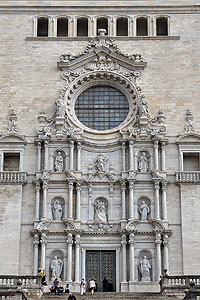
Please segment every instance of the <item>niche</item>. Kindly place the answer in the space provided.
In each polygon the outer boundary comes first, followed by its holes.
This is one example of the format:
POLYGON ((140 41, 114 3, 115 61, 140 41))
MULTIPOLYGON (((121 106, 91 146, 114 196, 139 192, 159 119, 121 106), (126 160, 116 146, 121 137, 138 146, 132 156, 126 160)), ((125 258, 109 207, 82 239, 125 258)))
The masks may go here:
POLYGON ((141 150, 137 153, 136 158, 136 169, 140 172, 149 172, 150 170, 150 153, 148 151, 144 149, 145 150, 141 150))
POLYGON ((63 218, 64 220, 64 209, 65 205, 64 200, 62 197, 58 197, 54 198, 51 202, 51 206, 52 220, 58 221, 62 221, 63 218))
POLYGON ((60 37, 64 36, 62 37, 66 36, 67 38, 68 34, 68 19, 66 18, 61 18, 57 19, 57 36, 62 36, 60 37))
POLYGON ((136 21, 136 35, 139 36, 148 36, 148 22, 147 18, 140 17, 142 18, 138 18, 136 21))
POLYGON ((49 22, 48 18, 46 18, 42 17, 44 18, 38 18, 37 21, 37 36, 40 37, 48 37, 48 24, 49 22))
POLYGON ((97 36, 98 34, 98 30, 101 29, 105 29, 106 31, 106 33, 104 34, 108 35, 108 19, 106 18, 101 17, 103 18, 98 18, 97 21, 97 36))
POLYGON ((150 251, 148 250, 141 250, 139 253, 138 257, 137 261, 138 260, 137 264, 138 268, 138 281, 144 282, 148 282, 152 281, 152 256, 150 251))
POLYGON ((77 19, 77 36, 88 36, 88 19, 86 18, 81 18, 77 19))
POLYGON ((163 17, 161 18, 157 18, 156 21, 156 32, 157 36, 168 36, 168 19, 163 17))
POLYGON ((50 256, 49 263, 49 273, 51 277, 51 280, 54 280, 55 278, 59 278, 57 279, 62 280, 63 278, 64 260, 64 256, 62 251, 60 250, 53 250, 50 256))
POLYGON ((126 18, 118 18, 117 21, 117 36, 128 36, 128 19, 126 18))
POLYGON ((53 168, 54 172, 60 173, 65 171, 66 167, 66 156, 65 152, 61 149, 57 149, 53 154, 53 161, 54 163, 53 168))
POLYGON ((3 172, 4 171, 19 171, 20 159, 20 153, 4 153, 3 172))
POLYGON ((194 153, 190 152, 187 152, 183 153, 183 171, 198 171, 200 170, 199 165, 200 160, 199 155, 199 153, 195 152, 194 153))
POLYGON ((149 198, 144 196, 143 196, 139 198, 137 202, 137 210, 139 218, 139 220, 143 221, 147 221, 151 219, 151 202, 149 198))
POLYGON ((108 221, 108 202, 105 198, 101 197, 98 197, 94 202, 94 220, 98 222, 99 223, 107 223, 108 221))

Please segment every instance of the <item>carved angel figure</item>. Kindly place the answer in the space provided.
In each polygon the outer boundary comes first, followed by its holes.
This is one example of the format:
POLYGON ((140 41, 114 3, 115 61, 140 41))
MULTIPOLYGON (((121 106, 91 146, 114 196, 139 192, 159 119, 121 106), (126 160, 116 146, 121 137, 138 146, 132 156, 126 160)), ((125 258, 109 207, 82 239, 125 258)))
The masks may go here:
POLYGON ((49 226, 50 221, 46 219, 41 219, 39 224, 37 226, 37 230, 42 231, 43 230, 47 230, 48 228, 48 224, 49 226))
POLYGON ((151 266, 146 256, 144 256, 142 260, 139 263, 139 270, 141 274, 142 278, 142 281, 150 281, 150 272, 151 266))
POLYGON ((106 223, 107 221, 106 208, 104 202, 102 202, 98 200, 97 199, 95 206, 96 213, 98 217, 99 221, 106 223))
POLYGON ((64 162, 64 160, 62 156, 60 151, 59 151, 55 159, 55 171, 58 172, 63 172, 64 162))
POLYGON ((61 259, 60 260, 58 256, 54 256, 54 258, 51 265, 52 275, 53 278, 57 278, 59 279, 62 272, 63 263, 61 259))

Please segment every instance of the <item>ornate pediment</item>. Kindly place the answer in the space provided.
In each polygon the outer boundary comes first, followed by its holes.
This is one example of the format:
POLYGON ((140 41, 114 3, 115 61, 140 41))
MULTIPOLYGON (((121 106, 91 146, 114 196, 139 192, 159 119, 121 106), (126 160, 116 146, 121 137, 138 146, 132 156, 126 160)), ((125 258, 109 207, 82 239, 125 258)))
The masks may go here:
POLYGON ((193 116, 192 112, 188 109, 185 115, 185 122, 184 129, 183 131, 179 133, 178 138, 176 142, 179 144, 184 143, 200 143, 200 133, 197 131, 196 130, 194 125, 193 116))
POLYGON ((163 222, 159 220, 149 220, 145 221, 133 220, 131 222, 130 220, 126 226, 126 230, 129 232, 143 233, 145 234, 159 232, 165 232, 165 228, 163 222))

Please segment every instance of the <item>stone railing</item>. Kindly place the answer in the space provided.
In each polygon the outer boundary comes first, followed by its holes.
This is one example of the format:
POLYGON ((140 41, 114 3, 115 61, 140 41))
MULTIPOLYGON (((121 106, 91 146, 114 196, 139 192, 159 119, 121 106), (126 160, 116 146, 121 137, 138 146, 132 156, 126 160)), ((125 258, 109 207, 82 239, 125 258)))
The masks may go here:
POLYGON ((184 295, 184 290, 190 288, 190 283, 192 282, 195 284, 196 288, 200 288, 200 275, 193 275, 195 276, 190 275, 174 276, 169 276, 165 273, 161 278, 160 282, 161 288, 161 292, 165 294, 169 294, 173 293, 179 295, 184 295))
POLYGON ((0 300, 27 300, 26 294, 22 291, 18 290, 13 291, 9 290, 3 291, 0 290, 0 300))
POLYGON ((200 299, 200 289, 197 289, 194 282, 193 281, 188 285, 190 285, 190 289, 189 290, 185 290, 185 298, 184 296, 183 300, 195 300, 200 299))
POLYGON ((200 172, 198 171, 184 171, 182 172, 176 172, 176 182, 179 183, 200 183, 200 172))
POLYGON ((23 184, 27 182, 27 173, 25 172, 8 171, 2 171, 4 172, 0 172, 0 183, 21 183, 23 184))
POLYGON ((41 276, 27 276, 29 275, 22 276, 2 275, 0 275, 0 291, 1 293, 5 292, 23 291, 23 292, 26 291, 27 295, 31 296, 31 297, 35 296, 38 298, 41 294, 41 276))

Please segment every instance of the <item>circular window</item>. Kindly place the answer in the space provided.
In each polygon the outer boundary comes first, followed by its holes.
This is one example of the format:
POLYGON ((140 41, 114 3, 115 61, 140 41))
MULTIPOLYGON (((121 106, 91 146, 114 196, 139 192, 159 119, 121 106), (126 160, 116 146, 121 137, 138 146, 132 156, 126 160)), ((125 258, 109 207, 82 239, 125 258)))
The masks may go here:
POLYGON ((95 86, 86 90, 80 95, 76 101, 75 106, 75 113, 80 122, 86 126, 92 129, 99 130, 106 130, 111 129, 116 127, 124 121, 128 114, 129 108, 128 100, 126 98, 120 91, 112 87, 108 86, 95 86))

